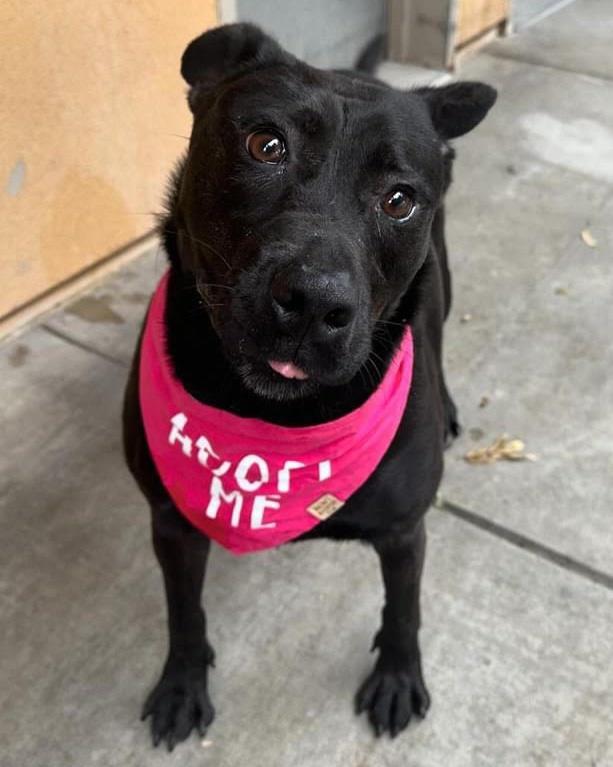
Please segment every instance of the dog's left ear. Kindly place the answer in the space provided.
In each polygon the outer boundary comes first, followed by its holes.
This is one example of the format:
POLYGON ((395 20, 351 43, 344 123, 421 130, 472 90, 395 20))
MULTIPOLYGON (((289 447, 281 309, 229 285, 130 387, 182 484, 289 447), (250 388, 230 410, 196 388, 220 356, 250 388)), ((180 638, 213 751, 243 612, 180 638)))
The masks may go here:
POLYGON ((183 54, 181 62, 181 74, 190 86, 188 100, 192 111, 199 95, 213 88, 226 78, 246 70, 280 62, 289 62, 294 60, 276 42, 255 25, 247 23, 238 23, 220 26, 204 33, 189 44, 183 54))
POLYGON ((482 121, 497 99, 497 91, 492 87, 483 83, 471 81, 461 81, 441 87, 432 87, 420 88, 416 91, 424 98, 428 107, 433 125, 441 137, 446 140, 456 138, 470 131, 482 121))

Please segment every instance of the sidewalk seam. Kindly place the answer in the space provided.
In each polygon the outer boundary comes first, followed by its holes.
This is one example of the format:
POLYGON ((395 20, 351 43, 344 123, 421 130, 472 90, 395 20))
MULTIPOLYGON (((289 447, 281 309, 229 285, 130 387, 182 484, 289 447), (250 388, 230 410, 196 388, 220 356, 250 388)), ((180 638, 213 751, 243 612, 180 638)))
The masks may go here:
POLYGON ((120 359, 108 354, 65 333, 46 323, 43 323, 38 326, 48 333, 61 340, 73 346, 103 359, 113 364, 124 368, 128 367, 127 363, 120 359))
POLYGON ((525 55, 513 55, 499 49, 493 50, 484 49, 483 53, 492 57, 508 61, 512 61, 530 66, 547 69, 556 72, 562 72, 568 74, 578 75, 607 83, 613 82, 613 78, 602 74, 595 74, 588 72, 580 71, 567 67, 548 64, 525 57, 525 55))
POLYGON ((494 536, 499 538, 516 547, 528 552, 565 570, 613 591, 613 576, 590 566, 522 534, 516 532, 463 507, 445 499, 441 499, 435 508, 445 512, 494 536))

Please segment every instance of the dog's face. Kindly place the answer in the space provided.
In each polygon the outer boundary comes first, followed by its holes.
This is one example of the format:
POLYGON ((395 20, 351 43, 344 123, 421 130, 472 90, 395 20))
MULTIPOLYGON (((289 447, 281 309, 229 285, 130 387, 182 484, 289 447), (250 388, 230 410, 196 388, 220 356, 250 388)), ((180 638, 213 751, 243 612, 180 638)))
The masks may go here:
POLYGON ((367 360, 377 323, 389 321, 426 257, 431 223, 447 183, 447 140, 468 131, 482 119, 496 97, 492 88, 476 83, 461 83, 445 88, 400 92, 361 76, 316 70, 296 60, 254 26, 233 25, 210 31, 191 43, 183 57, 182 71, 191 88, 189 98, 194 117, 193 131, 177 197, 175 214, 182 267, 192 274, 225 352, 248 388, 264 396, 282 399, 310 395, 320 386, 339 385, 352 379, 367 360))

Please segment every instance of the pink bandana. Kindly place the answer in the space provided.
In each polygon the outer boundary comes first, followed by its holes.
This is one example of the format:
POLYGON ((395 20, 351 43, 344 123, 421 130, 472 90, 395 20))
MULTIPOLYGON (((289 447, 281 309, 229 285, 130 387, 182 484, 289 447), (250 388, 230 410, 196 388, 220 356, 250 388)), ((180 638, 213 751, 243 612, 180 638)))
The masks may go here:
POLYGON ((413 340, 409 328, 380 385, 365 403, 351 413, 324 424, 307 427, 284 427, 253 418, 246 418, 200 403, 187 392, 173 374, 165 349, 164 320, 168 273, 161 280, 152 299, 143 336, 140 363, 140 401, 149 448, 162 481, 175 504, 194 526, 237 555, 276 546, 302 535, 335 512, 370 476, 387 450, 395 434, 407 402, 413 372, 413 340))

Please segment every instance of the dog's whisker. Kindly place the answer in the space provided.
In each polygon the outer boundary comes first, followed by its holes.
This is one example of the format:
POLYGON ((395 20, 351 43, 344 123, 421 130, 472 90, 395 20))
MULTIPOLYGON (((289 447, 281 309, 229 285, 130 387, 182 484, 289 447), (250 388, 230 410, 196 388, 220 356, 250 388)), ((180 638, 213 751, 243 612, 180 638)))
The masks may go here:
POLYGON ((375 379, 379 379, 382 378, 382 373, 379 369, 375 361, 372 356, 369 356, 367 360, 367 361, 372 368, 375 372, 375 379))
POLYGON ((183 234, 195 243, 203 247, 221 259, 230 272, 231 271, 231 267, 229 263, 225 257, 211 245, 195 237, 189 233, 184 229, 182 229, 181 232, 183 234))
POLYGON ((211 283, 200 283, 200 286, 205 288, 209 287, 212 288, 225 289, 230 291, 234 291, 235 288, 231 286, 221 284, 211 283))
MULTIPOLYGON (((377 366, 375 359, 374 360, 375 355, 371 352, 371 354, 368 358, 367 362, 374 368, 377 374, 377 376, 381 377, 381 372, 377 366)), ((382 358, 378 356, 378 358, 384 366, 384 364, 385 364, 382 358)))
POLYGON ((360 371, 368 375, 368 380, 364 378, 365 382, 366 382, 367 386, 371 386, 374 388, 376 385, 376 380, 377 379, 373 378, 372 372, 369 366, 370 358, 366 358, 365 363, 361 366, 360 371))
POLYGON ((386 361, 382 357, 372 350, 368 359, 372 362, 378 374, 381 375, 381 370, 380 372, 376 364, 376 359, 385 367, 386 361))

